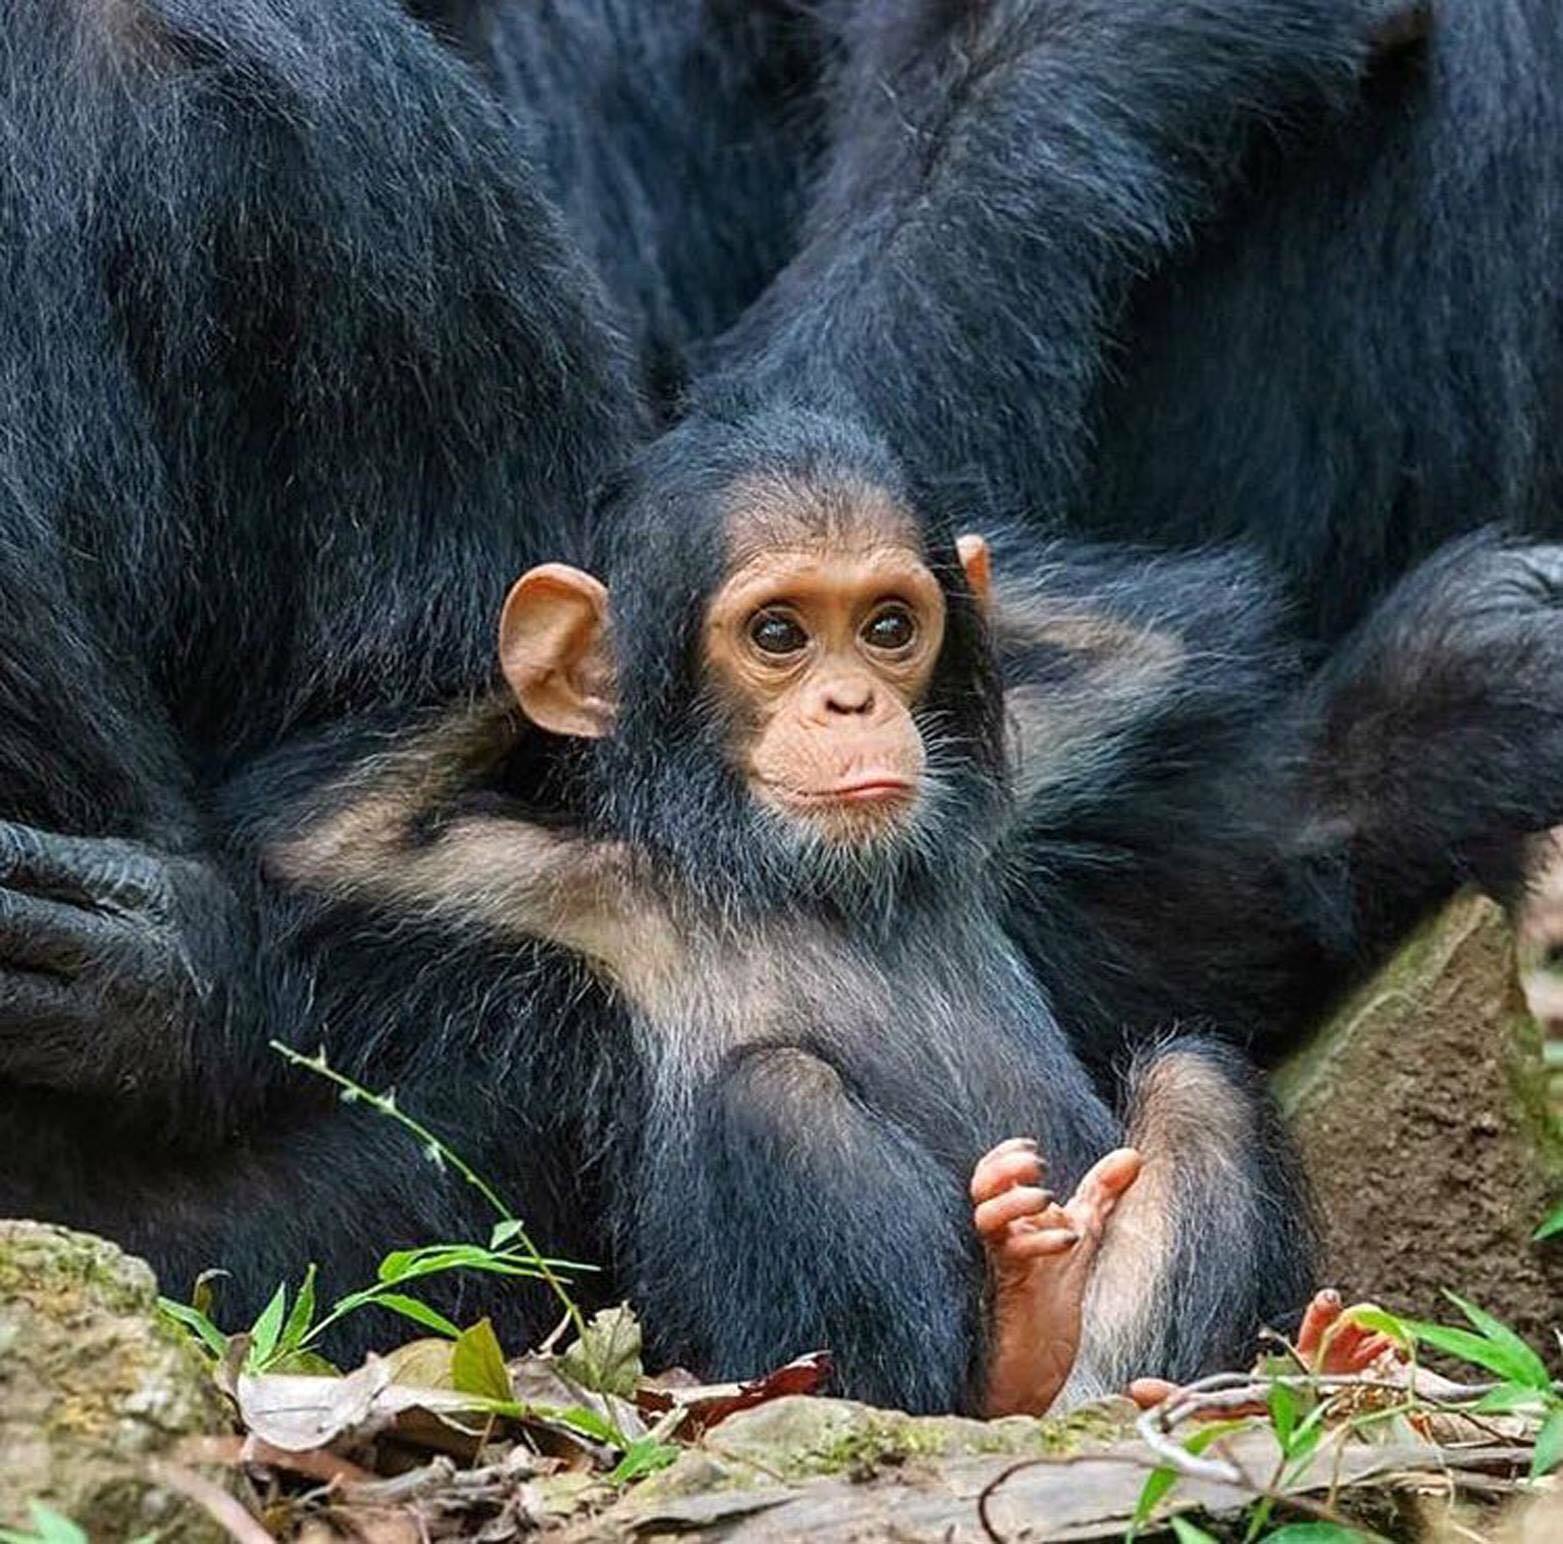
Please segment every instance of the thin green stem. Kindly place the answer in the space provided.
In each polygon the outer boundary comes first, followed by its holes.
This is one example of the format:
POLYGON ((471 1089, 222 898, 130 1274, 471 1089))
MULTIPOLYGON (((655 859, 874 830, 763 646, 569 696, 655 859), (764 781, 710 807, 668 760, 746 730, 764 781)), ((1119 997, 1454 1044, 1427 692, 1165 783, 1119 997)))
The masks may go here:
POLYGON ((325 1078, 351 1097, 365 1102, 380 1114, 396 1122, 418 1138, 427 1152, 432 1152, 485 1198, 501 1222, 511 1225, 514 1234, 580 1334, 584 1334, 585 1322, 577 1305, 521 1223, 496 1192, 466 1161, 425 1125, 396 1105, 393 1095, 379 1095, 329 1065, 323 1048, 312 1058, 274 1038, 269 1043, 272 1049, 293 1065, 325 1078))

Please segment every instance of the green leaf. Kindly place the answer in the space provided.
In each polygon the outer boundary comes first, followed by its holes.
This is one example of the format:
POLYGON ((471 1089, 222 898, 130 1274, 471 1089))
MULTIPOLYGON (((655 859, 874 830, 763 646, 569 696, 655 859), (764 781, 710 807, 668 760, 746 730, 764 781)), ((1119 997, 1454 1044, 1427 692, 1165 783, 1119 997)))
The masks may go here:
POLYGON ((1213 1536, 1182 1516, 1174 1515, 1168 1521, 1180 1544, 1218 1544, 1213 1536))
POLYGON ((1514 1365, 1524 1372, 1526 1376, 1513 1376, 1512 1380, 1543 1390, 1550 1390, 1551 1382, 1547 1368, 1537 1353, 1511 1328, 1484 1310, 1447 1289, 1444 1295, 1457 1306, 1491 1344, 1503 1348, 1514 1360, 1514 1365))
MULTIPOLYGON (((376 1293, 370 1300, 373 1305, 384 1307, 418 1324, 450 1339, 458 1341, 463 1333, 457 1325, 433 1308, 417 1299, 398 1293, 376 1293)), ((463 1392, 481 1392, 473 1389, 467 1389, 463 1392)))
POLYGON ((1312 1521, 1285 1525, 1264 1537, 1263 1544, 1371 1544, 1372 1535, 1345 1525, 1323 1521, 1312 1521))
POLYGON ((1488 1392, 1471 1407, 1472 1413, 1483 1414, 1505 1414, 1538 1406, 1545 1397, 1540 1391, 1522 1385, 1507 1383, 1488 1392))
POLYGON ((253 1368, 263 1367, 276 1349, 282 1326, 286 1306, 287 1288, 283 1282, 256 1320, 250 1332, 252 1344, 248 1359, 248 1365, 253 1368))
POLYGON ((279 1349, 284 1353, 296 1351, 308 1333, 313 1323, 316 1295, 315 1289, 316 1267, 312 1261, 307 1268, 306 1273, 281 1334, 279 1349))
POLYGON ((158 1301, 159 1311, 192 1333, 220 1360, 226 1350, 228 1337, 199 1310, 171 1299, 160 1297, 158 1301))
POLYGON ((38 1502, 31 1502, 29 1507, 34 1529, 39 1540, 46 1544, 90 1544, 88 1536, 76 1523, 38 1502))
POLYGON ((457 1336, 453 1357, 451 1373, 453 1386, 457 1391, 496 1400, 511 1401, 515 1398, 512 1382, 504 1361, 504 1357, 490 1320, 484 1318, 457 1336))
POLYGON ((582 1405, 551 1409, 547 1412, 550 1418, 606 1445, 617 1446, 622 1440, 621 1434, 607 1418, 595 1411, 582 1405))
POLYGON ((1532 1375, 1530 1365, 1520 1365, 1506 1349, 1473 1332, 1420 1321, 1407 1321, 1418 1340, 1446 1353, 1486 1369, 1505 1381, 1528 1386, 1532 1375))
POLYGON ((1205 1424, 1181 1444, 1186 1451, 1197 1456, 1202 1454, 1218 1440, 1248 1427, 1251 1422, 1241 1418, 1230 1418, 1205 1424))
POLYGON ((424 1251, 418 1250, 402 1250, 390 1253, 383 1258, 377 1270, 377 1279, 383 1283, 391 1283, 404 1279, 409 1268, 424 1251))
POLYGON ((515 1239, 524 1231, 522 1222, 518 1219, 506 1218, 495 1224, 491 1234, 490 1250, 498 1251, 515 1239))
POLYGON ((556 1278, 567 1278, 565 1273, 581 1270, 579 1263, 552 1259, 538 1260, 529 1253, 510 1251, 497 1252, 478 1245, 439 1245, 416 1250, 395 1252, 382 1259, 378 1274, 380 1282, 387 1284, 455 1269, 469 1269, 496 1274, 535 1279, 543 1276, 545 1266, 554 1272, 556 1278))
POLYGON ((1563 1408, 1556 1408, 1548 1415, 1536 1437, 1530 1473, 1532 1479, 1540 1478, 1563 1465, 1563 1408))
POLYGON ((1297 1420, 1297 1403, 1290 1389, 1284 1383, 1271 1383, 1267 1403, 1275 1434, 1284 1455, 1290 1456, 1292 1440, 1297 1420))
POLYGON ((585 1326, 582 1335, 559 1356, 558 1369, 573 1382, 592 1391, 632 1399, 643 1375, 641 1356, 643 1339, 640 1323, 626 1304, 597 1312, 585 1326))
POLYGON ((1349 1309, 1350 1321, 1362 1327, 1388 1336, 1403 1348, 1409 1348, 1415 1337, 1409 1322, 1375 1305, 1360 1305, 1349 1309))
POLYGON ((1534 1241, 1540 1241, 1548 1239, 1563 1233, 1563 1206, 1559 1206, 1540 1226, 1532 1236, 1534 1241))
POLYGON ((1163 1466, 1152 1471, 1141 1490, 1125 1539, 1132 1541, 1142 1526, 1149 1521, 1156 1508, 1176 1482, 1177 1474, 1173 1468, 1163 1466))
MULTIPOLYGON (((1322 1422, 1304 1423, 1297 1430, 1285 1455, 1289 1474, 1294 1477, 1301 1472, 1324 1436, 1325 1429, 1322 1422)), ((1320 1405, 1321 1410, 1327 1407, 1320 1405)))
POLYGON ((230 1272, 220 1269, 207 1269, 199 1273, 192 1287, 190 1305, 208 1318, 212 1317, 215 1295, 213 1284, 217 1281, 229 1277, 230 1272))
POLYGON ((275 1374, 287 1374, 307 1376, 341 1378, 341 1369, 316 1352, 306 1348, 291 1350, 280 1350, 274 1357, 268 1367, 268 1372, 275 1374))
POLYGON ((643 1476, 666 1468, 676 1460, 680 1450, 676 1446, 662 1442, 649 1435, 633 1441, 607 1477, 609 1483, 623 1485, 643 1476))

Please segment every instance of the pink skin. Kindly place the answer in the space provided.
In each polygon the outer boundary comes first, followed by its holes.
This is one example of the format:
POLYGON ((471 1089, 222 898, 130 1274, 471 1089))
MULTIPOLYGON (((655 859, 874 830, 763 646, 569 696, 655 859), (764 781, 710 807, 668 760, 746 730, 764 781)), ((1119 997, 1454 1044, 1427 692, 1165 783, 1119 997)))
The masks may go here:
POLYGON ((1045 1413, 1066 1382, 1079 1351, 1083 1301, 1100 1244, 1114 1208, 1139 1175, 1142 1159, 1133 1149, 1116 1149, 1095 1164, 1063 1205, 1043 1185, 1045 1166, 1033 1140, 1017 1137, 995 1147, 978 1162, 971 1184, 975 1226, 988 1258, 993 1314, 984 1412, 990 1416, 1045 1413))
MULTIPOLYGON (((1387 1352, 1397 1351, 1392 1338, 1366 1329, 1352 1321, 1338 1291, 1326 1288, 1315 1295, 1308 1305, 1296 1340, 1296 1351, 1310 1371, 1328 1375, 1349 1375, 1368 1371, 1387 1352)), ((1129 1385, 1129 1397, 1142 1408, 1153 1408, 1178 1392, 1178 1386, 1164 1379, 1146 1378, 1129 1385)), ((1258 1404, 1240 1411, 1221 1411, 1223 1419, 1234 1414, 1264 1414, 1266 1406, 1258 1404)))

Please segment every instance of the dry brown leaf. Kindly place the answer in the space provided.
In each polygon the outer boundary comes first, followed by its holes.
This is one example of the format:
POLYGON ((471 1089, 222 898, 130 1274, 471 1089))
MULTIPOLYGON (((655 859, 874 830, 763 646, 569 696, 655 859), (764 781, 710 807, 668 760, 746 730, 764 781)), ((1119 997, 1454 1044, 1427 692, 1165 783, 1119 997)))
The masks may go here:
POLYGON ((834 1370, 830 1354, 824 1351, 807 1354, 759 1378, 733 1383, 701 1385, 683 1381, 690 1376, 679 1368, 662 1378, 643 1381, 636 1397, 641 1411, 650 1416, 660 1416, 676 1408, 685 1411, 685 1420, 680 1429, 680 1436, 692 1438, 738 1412, 785 1396, 816 1393, 834 1370))

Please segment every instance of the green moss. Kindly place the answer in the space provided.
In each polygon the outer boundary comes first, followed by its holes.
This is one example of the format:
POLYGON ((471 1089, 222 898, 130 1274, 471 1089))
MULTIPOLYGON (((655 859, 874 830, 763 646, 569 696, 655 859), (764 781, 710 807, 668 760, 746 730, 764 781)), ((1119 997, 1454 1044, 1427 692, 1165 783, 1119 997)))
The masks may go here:
POLYGON ((222 1430, 228 1414, 198 1353, 157 1313, 155 1281, 147 1267, 104 1241, 36 1223, 0 1223, 0 1336, 8 1350, 0 1369, 0 1525, 24 1524, 29 1501, 38 1501, 75 1520, 94 1539, 130 1538, 157 1527, 168 1541, 216 1540, 222 1533, 204 1515, 148 1482, 146 1462, 186 1433, 222 1430))
POLYGON ((1525 1128, 1547 1179, 1554 1188, 1563 1188, 1563 1123, 1556 1114, 1550 1087, 1550 1077, 1544 1055, 1544 1036, 1541 1028, 1528 1013, 1515 1013, 1508 1024, 1509 1053, 1506 1065, 1516 1115, 1525 1128))
POLYGON ((769 1474, 789 1479, 828 1475, 866 1476, 879 1469, 916 1461, 974 1456, 1059 1456, 1111 1441, 1122 1433, 1123 1421, 1107 1407, 1086 1408, 1066 1416, 1047 1419, 1016 1417, 990 1422, 951 1416, 915 1417, 837 1400, 783 1401, 739 1418, 711 1434, 711 1446, 724 1457, 756 1466, 769 1474))

